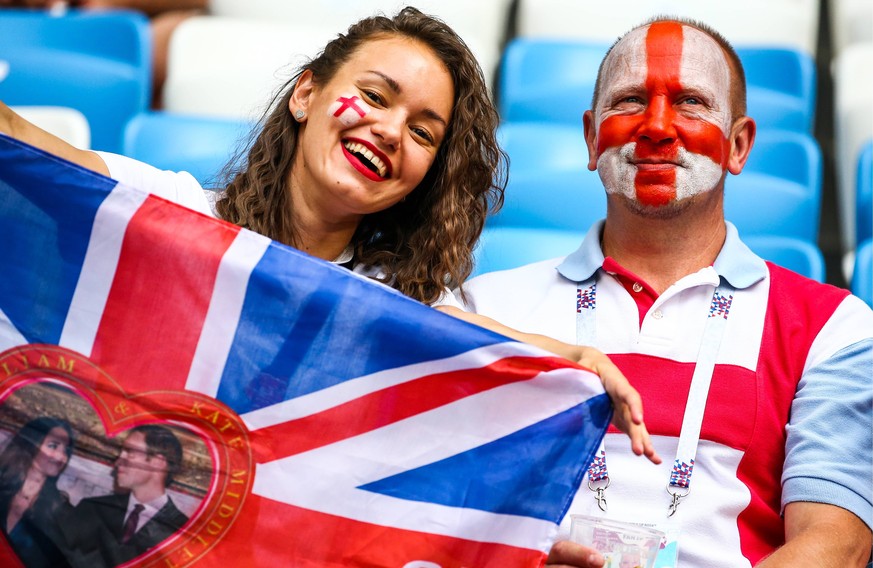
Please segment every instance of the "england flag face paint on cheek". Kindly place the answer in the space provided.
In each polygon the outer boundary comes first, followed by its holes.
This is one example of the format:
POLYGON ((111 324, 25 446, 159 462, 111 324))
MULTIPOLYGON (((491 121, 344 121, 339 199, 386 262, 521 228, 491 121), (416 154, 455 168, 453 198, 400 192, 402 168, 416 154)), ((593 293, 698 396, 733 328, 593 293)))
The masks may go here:
POLYGON ((658 207, 713 189, 717 186, 726 168, 730 146, 728 139, 730 124, 730 74, 726 58, 716 42, 696 29, 671 22, 660 22, 630 33, 611 53, 604 69, 605 80, 600 94, 595 119, 597 123, 597 169, 608 192, 625 196, 647 206, 658 207))
POLYGON ((342 94, 328 109, 328 114, 338 119, 344 126, 353 126, 361 120, 373 109, 358 96, 351 94, 342 94))

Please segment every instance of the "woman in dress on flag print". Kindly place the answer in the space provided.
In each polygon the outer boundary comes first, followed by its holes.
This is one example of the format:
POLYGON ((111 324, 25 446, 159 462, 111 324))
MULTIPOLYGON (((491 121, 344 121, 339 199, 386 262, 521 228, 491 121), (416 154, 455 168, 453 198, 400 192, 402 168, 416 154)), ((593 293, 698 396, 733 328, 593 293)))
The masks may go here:
POLYGON ((518 332, 487 318, 465 312, 448 290, 462 284, 472 271, 473 251, 490 207, 502 204, 506 159, 496 140, 497 112, 490 99, 479 63, 461 38, 441 21, 408 6, 392 18, 381 16, 362 19, 329 43, 320 54, 300 69, 277 95, 245 155, 237 160, 224 191, 206 193, 189 173, 162 171, 129 158, 112 154, 80 150, 31 125, 0 103, 0 130, 68 160, 132 186, 255 231, 307 253, 383 282, 404 294, 454 316, 557 353, 598 373, 616 408, 613 422, 630 436, 635 453, 657 460, 644 426, 639 395, 607 357, 595 349, 518 332))
POLYGON ((32 420, 23 425, 11 439, 0 454, 0 518, 3 534, 25 566, 29 568, 67 567, 62 544, 57 524, 59 516, 69 511, 72 507, 65 495, 57 489, 57 479, 66 467, 72 455, 74 441, 72 427, 64 420, 51 417, 40 417, 32 420))

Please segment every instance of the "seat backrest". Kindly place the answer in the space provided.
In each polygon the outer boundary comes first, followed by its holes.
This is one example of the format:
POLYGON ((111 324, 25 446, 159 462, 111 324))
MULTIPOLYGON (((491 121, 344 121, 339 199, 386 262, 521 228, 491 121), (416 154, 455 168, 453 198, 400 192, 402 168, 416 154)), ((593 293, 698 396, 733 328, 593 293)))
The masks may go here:
POLYGON ((317 26, 302 27, 294 24, 209 16, 197 16, 184 21, 174 32, 169 45, 167 78, 164 89, 164 108, 172 112, 230 118, 257 118, 267 109, 273 97, 290 78, 297 66, 315 55, 336 33, 336 29, 317 26))
POLYGON ((833 53, 838 53, 843 49, 851 44, 869 42, 873 41, 873 4, 868 0, 829 0, 829 13, 831 42, 833 53))
POLYGON ((857 183, 857 238, 859 242, 873 238, 873 138, 863 146, 858 160, 857 183))
MULTIPOLYGON (((511 159, 503 209, 489 220, 487 225, 575 230, 585 229, 593 222, 606 216, 605 192, 598 174, 587 170, 588 155, 582 128, 552 123, 503 123, 498 132, 500 143, 511 159)), ((817 240, 821 202, 822 159, 819 147, 811 136, 794 131, 760 131, 744 171, 739 176, 727 176, 725 194, 725 216, 739 228, 741 235, 771 234, 794 237, 813 242, 817 240)))
MULTIPOLYGON (((583 111, 590 108, 598 67, 610 44, 542 38, 516 38, 508 43, 504 53, 499 77, 498 98, 502 118, 507 121, 554 121, 580 125, 583 111)), ((748 115, 754 117, 760 128, 776 128, 811 132, 814 122, 816 76, 814 62, 808 54, 796 50, 773 47, 741 47, 736 49, 744 66, 747 82, 748 115)))
POLYGON ((160 169, 189 172, 205 187, 218 187, 220 180, 219 175, 229 160, 247 139, 249 133, 254 125, 248 122, 235 119, 215 118, 182 115, 164 112, 148 112, 136 116, 128 124, 125 130, 123 154, 150 164, 160 169))
POLYGON ((834 119, 835 141, 834 152, 836 165, 839 218, 844 251, 853 251, 858 241, 856 222, 857 160, 863 145, 873 137, 873 101, 871 97, 873 90, 873 42, 849 45, 840 52, 833 62, 834 96, 834 119))
POLYGON ((77 148, 90 149, 90 127, 86 117, 79 111, 70 107, 47 106, 12 106, 12 110, 30 122, 62 139, 77 148))
POLYGON ((90 126, 92 147, 99 150, 120 151, 122 128, 131 116, 146 109, 150 100, 151 78, 151 42, 147 19, 142 14, 119 10, 105 11, 71 11, 61 16, 53 16, 44 11, 3 9, 0 14, 0 68, 4 71, 0 79, 0 98, 7 104, 19 106, 64 106, 78 110, 85 116, 90 126))
MULTIPOLYGON (((300 27, 318 26, 332 29, 334 34, 345 31, 349 25, 362 18, 380 13, 391 16, 410 3, 402 0, 359 0, 353 3, 342 0, 321 0, 307 4, 306 9, 302 11, 298 4, 284 0, 211 0, 209 9, 213 15, 240 18, 256 18, 264 20, 292 23, 300 27)), ((467 0, 419 0, 411 4, 421 11, 438 17, 447 23, 463 38, 479 61, 490 87, 508 28, 511 0, 478 0, 474 2, 467 0)))
POLYGON ((569 254, 579 247, 585 234, 585 229, 575 230, 550 229, 523 227, 501 227, 485 227, 474 252, 475 262, 472 277, 488 272, 510 269, 535 262, 569 254))
POLYGON ((854 268, 851 285, 852 292, 863 300, 873 308, 873 240, 867 240, 860 244, 856 249, 854 268))
POLYGON ((508 181, 502 210, 486 222, 489 226, 538 228, 583 231, 593 222, 604 217, 606 210, 606 198, 599 176, 587 169, 587 152, 582 128, 552 123, 503 123, 498 130, 498 140, 510 158, 508 181))
POLYGON ((764 259, 819 282, 824 282, 826 275, 824 257, 817 245, 806 240, 776 235, 754 235, 743 237, 743 240, 751 250, 764 259))
POLYGON ((629 30, 653 17, 666 14, 689 18, 708 24, 717 30, 736 46, 747 45, 762 45, 794 48, 815 56, 819 23, 819 0, 735 0, 731 2, 664 0, 627 0, 617 7, 609 3, 572 0, 519 0, 517 14, 518 35, 524 37, 568 38, 610 43, 629 30))

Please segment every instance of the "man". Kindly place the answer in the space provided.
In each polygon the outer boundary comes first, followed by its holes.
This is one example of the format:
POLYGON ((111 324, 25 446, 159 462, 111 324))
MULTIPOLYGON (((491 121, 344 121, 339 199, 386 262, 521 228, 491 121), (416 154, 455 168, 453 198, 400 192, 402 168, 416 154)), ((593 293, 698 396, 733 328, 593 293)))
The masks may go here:
POLYGON ((72 552, 71 557, 74 565, 85 567, 113 567, 129 561, 143 554, 178 531, 189 518, 179 511, 167 493, 166 488, 180 469, 182 461, 182 448, 176 436, 167 428, 155 425, 144 425, 132 429, 125 439, 115 466, 115 484, 121 492, 105 496, 83 499, 75 509, 70 520, 61 524, 72 552))
MULTIPOLYGON (((525 332, 547 334, 565 342, 591 344, 608 354, 641 394, 656 452, 666 458, 662 465, 636 460, 610 433, 568 511, 656 525, 677 545, 680 566, 864 566, 871 555, 871 394, 873 312, 847 291, 816 283, 759 259, 743 244, 722 213, 726 172, 740 174, 754 143, 755 123, 745 115, 745 82, 741 65, 731 46, 714 31, 693 22, 658 19, 630 31, 613 46, 600 67, 591 110, 583 116, 591 170, 597 169, 607 193, 607 217, 590 229, 579 250, 566 257, 479 277, 466 284, 467 308, 525 332)), ((553 566, 602 566, 603 557, 581 543, 556 542, 547 561, 553 566)), ((659 553, 658 566, 675 566, 674 545, 669 544, 659 553)))

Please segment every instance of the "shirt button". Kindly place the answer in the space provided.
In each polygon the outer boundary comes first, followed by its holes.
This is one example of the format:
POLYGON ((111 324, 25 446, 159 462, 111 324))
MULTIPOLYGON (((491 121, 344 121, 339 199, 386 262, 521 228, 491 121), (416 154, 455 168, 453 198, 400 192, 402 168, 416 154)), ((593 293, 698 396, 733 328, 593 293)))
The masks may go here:
POLYGON ((663 314, 661 310, 657 310, 652 313, 652 317, 655 319, 659 320, 663 318, 663 314))
POLYGON ((640 284, 635 282, 632 287, 633 291, 637 293, 641 292, 643 289, 643 288, 640 284))

